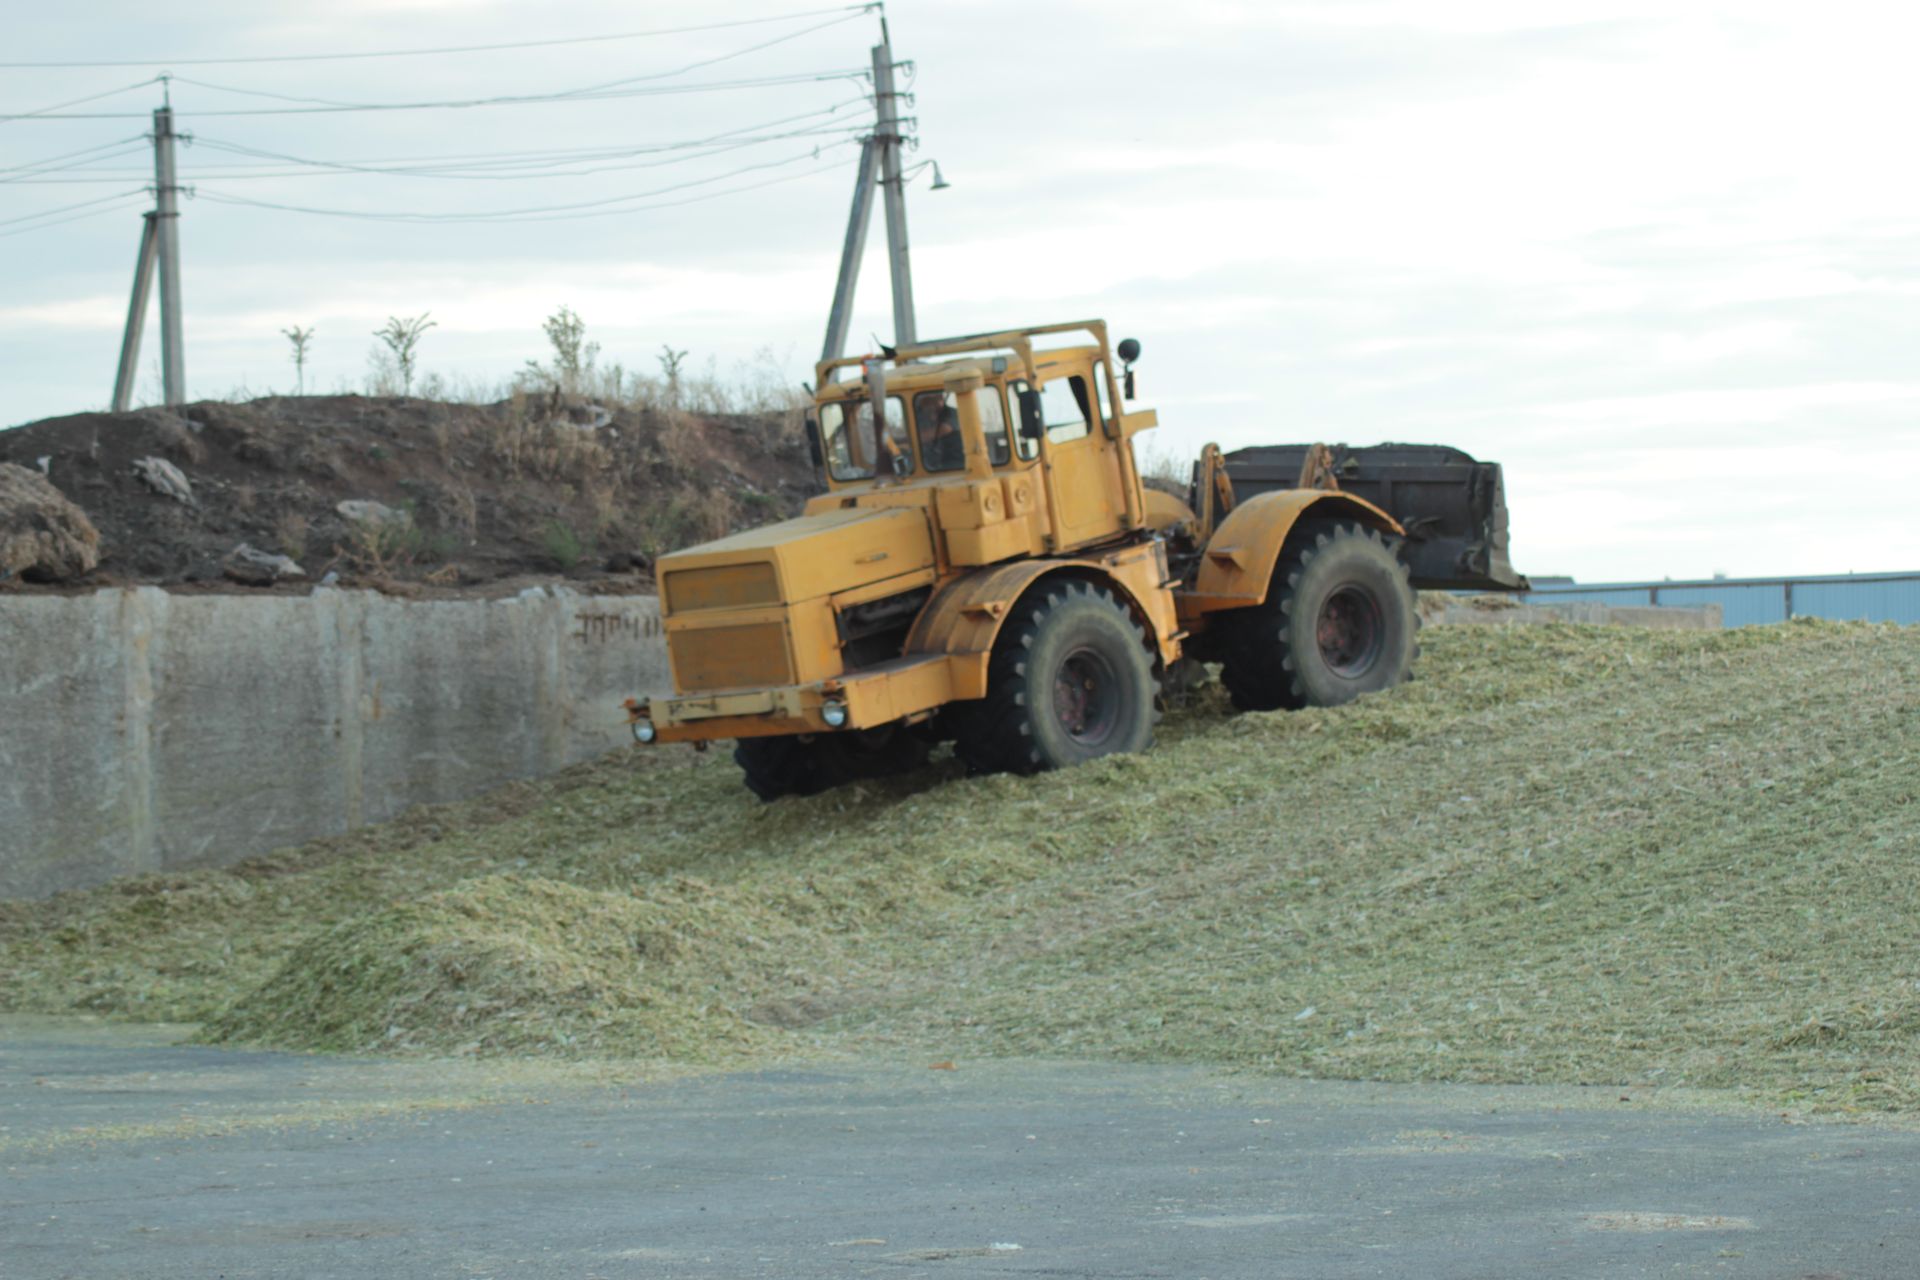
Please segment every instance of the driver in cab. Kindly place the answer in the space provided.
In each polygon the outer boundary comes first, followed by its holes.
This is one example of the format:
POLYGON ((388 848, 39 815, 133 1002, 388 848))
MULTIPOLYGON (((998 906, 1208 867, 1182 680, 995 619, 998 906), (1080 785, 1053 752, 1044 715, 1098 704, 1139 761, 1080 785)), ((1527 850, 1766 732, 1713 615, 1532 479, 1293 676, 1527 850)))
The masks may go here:
POLYGON ((951 404, 941 404, 936 408, 928 403, 917 414, 921 456, 928 471, 947 471, 961 469, 965 464, 963 444, 956 407, 951 404))

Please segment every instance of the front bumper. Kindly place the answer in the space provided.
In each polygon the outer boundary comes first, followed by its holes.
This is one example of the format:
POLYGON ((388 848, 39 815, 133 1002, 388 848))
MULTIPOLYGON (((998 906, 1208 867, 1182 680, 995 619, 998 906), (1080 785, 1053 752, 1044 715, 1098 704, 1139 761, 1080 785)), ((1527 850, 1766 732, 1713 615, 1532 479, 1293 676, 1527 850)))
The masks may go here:
POLYGON ((627 703, 630 721, 637 727, 644 721, 653 727, 653 743, 694 742, 782 735, 846 732, 923 716, 954 699, 955 658, 945 654, 909 656, 828 681, 759 689, 725 690, 627 703), (844 722, 830 724, 826 711, 830 704, 845 708, 844 722))

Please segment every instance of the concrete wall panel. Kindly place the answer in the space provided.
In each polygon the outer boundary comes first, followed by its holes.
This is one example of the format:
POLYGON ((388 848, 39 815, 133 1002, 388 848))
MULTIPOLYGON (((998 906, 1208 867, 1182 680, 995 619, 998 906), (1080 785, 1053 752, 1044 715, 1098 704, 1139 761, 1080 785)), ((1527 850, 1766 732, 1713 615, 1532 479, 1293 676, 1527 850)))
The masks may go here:
POLYGON ((341 611, 336 604, 225 595, 174 595, 147 590, 128 594, 153 617, 154 646, 147 657, 152 679, 149 764, 153 802, 152 863, 162 870, 233 860, 233 850, 258 851, 348 829, 349 817, 339 746, 342 716, 338 663, 341 611))
POLYGON ((74 595, 0 598, 0 897, 38 896, 128 873, 231 862, 276 847, 386 819, 415 804, 455 799, 597 755, 626 742, 621 698, 667 691, 657 604, 650 598, 589 596, 538 588, 511 599, 407 601, 364 592, 318 591, 307 597, 172 594, 152 587, 74 595))
POLYGON ((130 663, 130 657, 149 643, 150 631, 118 592, 106 597, 19 597, 0 599, 0 894, 60 883, 67 877, 86 884, 145 867, 141 852, 151 839, 150 777, 145 766, 145 718, 137 690, 145 675, 144 662, 130 663))

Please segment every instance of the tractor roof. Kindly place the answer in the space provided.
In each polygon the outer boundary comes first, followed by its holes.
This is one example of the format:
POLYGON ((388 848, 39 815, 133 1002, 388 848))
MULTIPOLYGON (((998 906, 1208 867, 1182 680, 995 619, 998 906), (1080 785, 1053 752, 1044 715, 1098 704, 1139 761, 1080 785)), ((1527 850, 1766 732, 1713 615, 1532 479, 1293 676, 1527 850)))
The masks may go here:
MULTIPOLYGON (((886 367, 886 381, 889 389, 922 390, 941 386, 949 375, 957 371, 974 372, 988 379, 1009 374, 1019 376, 1022 371, 1019 359, 1005 356, 968 355, 934 360, 916 360, 886 367)), ((1088 345, 1037 350, 1033 353, 1036 368, 1045 369, 1066 359, 1096 358, 1100 353, 1100 347, 1088 345)), ((851 381, 822 385, 817 398, 822 401, 867 396, 864 380, 851 381)))

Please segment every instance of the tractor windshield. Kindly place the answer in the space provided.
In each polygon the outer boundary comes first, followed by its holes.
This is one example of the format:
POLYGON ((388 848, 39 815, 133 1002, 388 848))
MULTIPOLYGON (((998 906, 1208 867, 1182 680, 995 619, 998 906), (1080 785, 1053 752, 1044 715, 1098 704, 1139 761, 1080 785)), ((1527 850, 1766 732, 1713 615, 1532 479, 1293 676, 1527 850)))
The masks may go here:
MULTIPOLYGON (((874 478, 875 433, 873 426, 873 407, 870 398, 855 401, 835 401, 820 406, 819 421, 826 464, 833 479, 843 482, 874 478)), ((903 474, 913 468, 907 432, 905 410, 899 397, 891 396, 886 401, 886 428, 881 448, 885 455, 884 465, 889 474, 903 474)))

